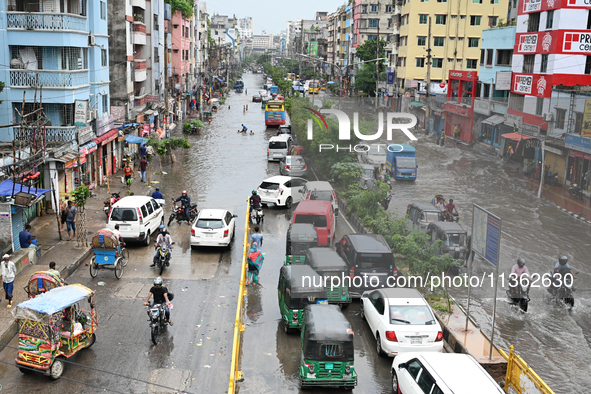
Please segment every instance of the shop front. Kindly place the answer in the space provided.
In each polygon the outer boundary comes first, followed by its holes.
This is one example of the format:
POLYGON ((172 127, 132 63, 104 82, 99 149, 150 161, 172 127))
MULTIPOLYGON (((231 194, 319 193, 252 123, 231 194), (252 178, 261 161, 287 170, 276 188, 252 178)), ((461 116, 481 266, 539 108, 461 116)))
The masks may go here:
POLYGON ((476 96, 477 78, 477 73, 472 71, 449 70, 449 87, 447 93, 447 100, 444 106, 447 115, 445 125, 445 134, 449 137, 457 137, 458 139, 469 143, 473 141, 474 97, 476 96))
POLYGON ((99 154, 99 181, 101 184, 105 182, 107 176, 114 174, 117 170, 117 151, 115 145, 119 130, 117 129, 111 129, 110 131, 95 139, 94 142, 96 143, 99 154))
POLYGON ((81 167, 80 169, 82 181, 89 189, 95 189, 97 184, 97 178, 98 172, 97 167, 98 161, 97 150, 97 146, 96 142, 92 141, 91 142, 81 147, 80 148, 80 159, 81 167))
POLYGON ((417 119, 417 127, 424 129, 425 127, 425 115, 426 113, 424 109, 425 105, 420 102, 414 101, 409 103, 409 110, 410 110, 412 114, 414 114, 417 119))
POLYGON ((559 184, 563 185, 565 182, 566 167, 568 149, 565 149, 564 145, 559 145, 557 140, 556 143, 551 143, 546 139, 544 146, 544 165, 547 166, 550 172, 558 174, 558 178, 559 184))
POLYGON ((576 183, 580 185, 586 185, 585 188, 589 188, 584 179, 585 175, 591 168, 591 139, 570 134, 566 134, 565 143, 565 147, 569 149, 565 178, 572 183, 576 183))
POLYGON ((533 171, 537 162, 536 157, 536 153, 541 145, 541 140, 516 132, 512 132, 510 133, 505 133, 501 135, 502 140, 501 147, 502 156, 507 158, 512 161, 519 163, 523 165, 524 173, 528 174, 533 171))
POLYGON ((504 124, 505 118, 501 115, 496 114, 487 118, 481 122, 480 139, 481 141, 498 148, 500 148, 501 144, 501 136, 509 131, 504 128, 504 124))

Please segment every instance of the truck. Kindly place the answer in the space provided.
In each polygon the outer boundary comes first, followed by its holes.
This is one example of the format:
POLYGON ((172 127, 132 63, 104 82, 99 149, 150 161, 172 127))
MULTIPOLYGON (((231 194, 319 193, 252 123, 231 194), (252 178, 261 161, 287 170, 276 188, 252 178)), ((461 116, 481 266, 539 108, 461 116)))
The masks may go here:
POLYGON ((387 152, 386 169, 390 172, 391 176, 397 180, 408 180, 412 181, 416 180, 418 170, 418 166, 416 161, 415 150, 413 146, 406 144, 389 144, 387 148, 387 152))
POLYGON ((279 92, 279 88, 276 86, 271 86, 269 91, 271 95, 276 94, 280 93, 279 92))

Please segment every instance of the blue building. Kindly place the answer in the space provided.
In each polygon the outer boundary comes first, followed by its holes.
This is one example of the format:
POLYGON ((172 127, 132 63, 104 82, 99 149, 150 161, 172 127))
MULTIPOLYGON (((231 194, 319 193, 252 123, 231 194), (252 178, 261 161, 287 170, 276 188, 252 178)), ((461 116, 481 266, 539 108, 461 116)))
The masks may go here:
POLYGON ((43 173, 42 186, 48 189, 59 189, 60 194, 71 192, 80 182, 82 176, 86 184, 94 183, 99 173, 100 159, 92 157, 97 144, 92 140, 113 128, 110 117, 108 47, 107 2, 98 0, 71 0, 55 1, 33 0, 0 0, 0 43, 0 80, 5 83, 4 91, 0 95, 0 125, 19 124, 23 114, 28 114, 38 109, 41 102, 43 110, 26 118, 36 124, 28 127, 14 126, 0 129, 0 142, 17 141, 23 152, 31 153, 31 149, 38 151, 45 145, 48 153, 43 168, 39 168, 43 173), (79 151, 83 165, 78 168, 79 151))
POLYGON ((509 125, 510 121, 506 120, 509 93, 511 82, 511 67, 516 30, 515 26, 486 29, 482 31, 482 38, 480 64, 477 91, 477 98, 474 103, 474 116, 473 129, 474 135, 480 136, 480 141, 499 148, 502 142, 501 135, 513 131, 513 125, 509 125))

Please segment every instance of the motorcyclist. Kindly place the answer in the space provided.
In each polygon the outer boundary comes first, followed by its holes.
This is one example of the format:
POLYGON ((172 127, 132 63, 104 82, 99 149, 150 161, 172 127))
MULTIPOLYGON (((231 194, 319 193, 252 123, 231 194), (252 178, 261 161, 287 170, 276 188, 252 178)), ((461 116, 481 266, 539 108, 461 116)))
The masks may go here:
POLYGON ((525 261, 522 257, 517 260, 517 263, 513 266, 511 270, 511 274, 515 274, 519 279, 521 276, 525 276, 529 278, 529 273, 528 269, 525 265, 525 261))
POLYGON ((182 195, 175 200, 174 198, 172 202, 176 202, 180 201, 182 205, 182 210, 183 208, 187 218, 187 222, 191 223, 190 215, 191 203, 190 197, 188 195, 186 190, 182 190, 182 195))
MULTIPOLYGON (((172 243, 172 239, 165 226, 163 224, 159 226, 160 233, 157 238, 155 242, 155 253, 153 258, 153 262, 149 267, 155 267, 158 256, 159 249, 162 247, 168 247, 172 251, 173 248, 172 243)), ((170 264, 167 262, 167 266, 170 264)))
POLYGON ((563 276, 570 273, 571 274, 573 279, 577 278, 576 277, 573 272, 568 263, 568 257, 564 255, 559 256, 559 260, 554 267, 553 274, 553 283, 558 286, 558 277, 563 276))
POLYGON ((257 209, 261 207, 261 197, 258 195, 256 190, 252 190, 250 200, 250 211, 254 210, 252 209, 257 209))
POLYGON ((160 200, 164 199, 164 198, 161 192, 159 187, 156 187, 155 193, 154 191, 152 194, 152 198, 156 200, 160 200))
POLYGON ((154 278, 154 286, 150 290, 147 298, 143 305, 147 306, 149 301, 152 296, 154 296, 154 305, 165 304, 165 317, 167 322, 172 326, 173 322, 170 318, 170 302, 168 298, 168 288, 163 286, 163 281, 161 277, 154 278))

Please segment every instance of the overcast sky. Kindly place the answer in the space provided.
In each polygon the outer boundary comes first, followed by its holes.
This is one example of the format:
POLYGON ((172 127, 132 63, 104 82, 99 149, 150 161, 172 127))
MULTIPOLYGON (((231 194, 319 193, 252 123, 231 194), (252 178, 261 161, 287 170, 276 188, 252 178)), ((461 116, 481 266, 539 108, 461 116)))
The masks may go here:
POLYGON ((264 29, 269 34, 277 34, 286 29, 286 21, 294 21, 299 18, 306 19, 314 19, 316 11, 324 11, 330 13, 335 12, 338 6, 345 4, 346 0, 233 0, 211 0, 205 2, 207 6, 207 11, 209 15, 217 14, 231 16, 235 15, 238 19, 249 16, 253 18, 254 34, 261 34, 264 29))

